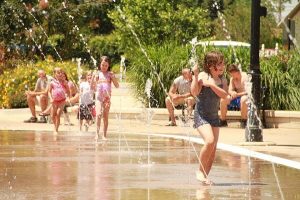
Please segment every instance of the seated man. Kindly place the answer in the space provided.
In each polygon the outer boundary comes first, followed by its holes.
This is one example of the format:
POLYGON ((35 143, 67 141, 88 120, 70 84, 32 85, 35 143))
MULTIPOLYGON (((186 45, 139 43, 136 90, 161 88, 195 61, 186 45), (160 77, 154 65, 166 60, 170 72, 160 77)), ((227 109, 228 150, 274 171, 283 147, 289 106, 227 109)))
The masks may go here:
POLYGON ((165 100, 166 106, 168 110, 169 114, 169 120, 170 118, 169 126, 176 126, 176 122, 174 112, 174 108, 179 105, 182 105, 187 104, 188 115, 189 117, 192 113, 193 107, 195 103, 195 101, 193 97, 190 92, 191 88, 192 75, 190 70, 188 68, 184 68, 182 71, 182 75, 176 78, 170 88, 168 95, 169 95, 165 100))
POLYGON ((47 91, 48 85, 50 81, 48 77, 46 75, 44 71, 45 70, 39 70, 38 73, 39 78, 38 79, 36 83, 34 91, 26 91, 27 100, 28 106, 31 112, 31 116, 32 115, 29 119, 24 121, 26 123, 34 123, 36 122, 45 123, 47 122, 45 117, 43 115, 40 119, 40 121, 37 120, 35 106, 37 103, 41 108, 42 113, 47 107, 48 103, 48 95, 47 91))
POLYGON ((245 89, 245 85, 248 80, 248 76, 247 73, 240 71, 238 67, 236 65, 232 64, 233 65, 229 65, 227 70, 231 76, 228 91, 229 95, 226 99, 222 99, 221 102, 220 106, 221 116, 220 115, 221 122, 221 126, 227 126, 226 116, 228 108, 229 107, 236 107, 240 109, 241 113, 241 127, 244 128, 246 127, 247 119, 247 99, 248 101, 247 93, 245 89))

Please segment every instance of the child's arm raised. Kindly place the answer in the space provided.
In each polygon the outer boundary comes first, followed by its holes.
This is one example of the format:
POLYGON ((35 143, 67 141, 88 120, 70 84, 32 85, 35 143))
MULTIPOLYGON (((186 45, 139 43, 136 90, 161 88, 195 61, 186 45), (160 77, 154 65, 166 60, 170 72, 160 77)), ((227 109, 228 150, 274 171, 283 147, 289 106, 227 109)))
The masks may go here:
POLYGON ((192 78, 191 88, 191 92, 192 96, 196 97, 200 92, 202 88, 203 83, 201 78, 200 80, 199 78, 199 72, 198 65, 195 65, 192 70, 194 75, 192 78))
POLYGON ((114 73, 112 71, 111 73, 111 79, 113 83, 116 88, 119 88, 119 84, 117 78, 116 78, 114 73))

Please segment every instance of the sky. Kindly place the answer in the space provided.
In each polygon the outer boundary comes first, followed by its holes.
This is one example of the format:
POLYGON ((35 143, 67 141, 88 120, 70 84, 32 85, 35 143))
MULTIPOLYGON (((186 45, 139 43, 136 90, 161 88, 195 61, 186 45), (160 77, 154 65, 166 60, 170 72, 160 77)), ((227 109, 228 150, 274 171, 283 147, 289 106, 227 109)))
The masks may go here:
POLYGON ((286 3, 285 8, 285 9, 282 14, 282 18, 284 18, 297 4, 299 0, 291 0, 291 3, 286 3))

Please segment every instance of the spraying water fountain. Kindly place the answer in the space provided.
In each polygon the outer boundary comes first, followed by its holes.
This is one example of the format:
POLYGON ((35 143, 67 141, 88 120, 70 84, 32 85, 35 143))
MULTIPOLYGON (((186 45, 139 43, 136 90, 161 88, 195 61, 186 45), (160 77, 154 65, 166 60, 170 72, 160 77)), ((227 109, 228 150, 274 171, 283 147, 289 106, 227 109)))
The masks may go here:
POLYGON ((120 67, 120 81, 122 82, 126 77, 126 68, 125 59, 127 59, 123 56, 121 56, 120 67))

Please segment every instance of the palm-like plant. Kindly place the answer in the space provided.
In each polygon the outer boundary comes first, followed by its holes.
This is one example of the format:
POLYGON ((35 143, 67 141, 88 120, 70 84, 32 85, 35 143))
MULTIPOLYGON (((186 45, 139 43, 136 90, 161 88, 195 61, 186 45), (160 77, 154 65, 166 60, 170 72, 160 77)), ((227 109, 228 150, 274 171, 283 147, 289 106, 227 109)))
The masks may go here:
POLYGON ((299 78, 299 74, 300 70, 299 63, 300 60, 297 51, 289 54, 285 53, 281 54, 282 55, 272 57, 268 59, 262 60, 261 64, 262 76, 262 85, 264 85, 268 88, 267 97, 267 108, 275 110, 300 110, 300 99, 299 78))

